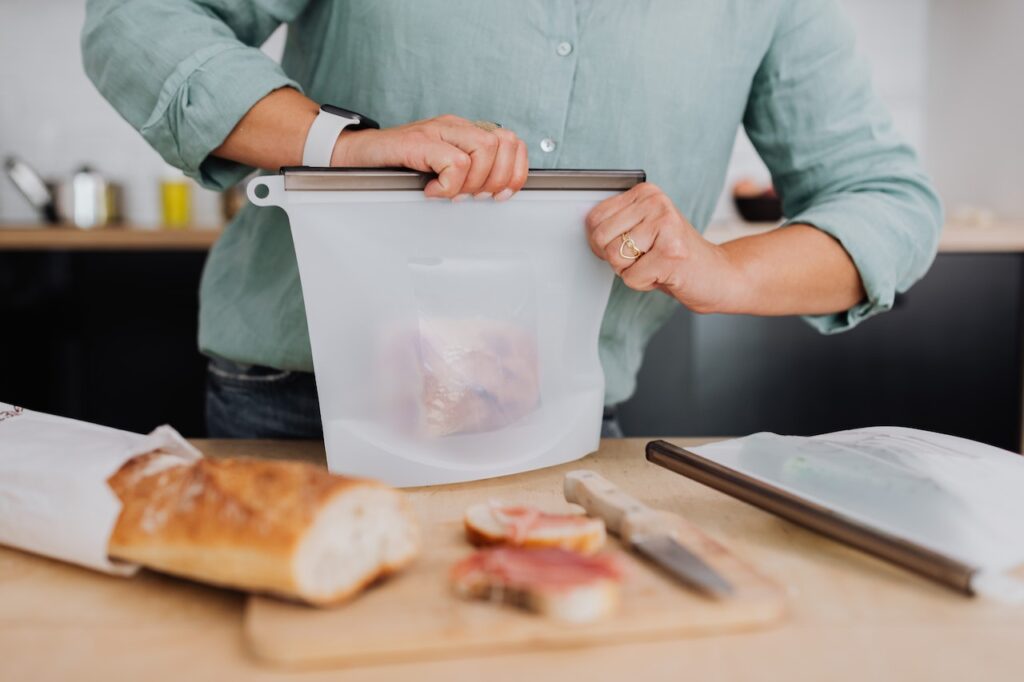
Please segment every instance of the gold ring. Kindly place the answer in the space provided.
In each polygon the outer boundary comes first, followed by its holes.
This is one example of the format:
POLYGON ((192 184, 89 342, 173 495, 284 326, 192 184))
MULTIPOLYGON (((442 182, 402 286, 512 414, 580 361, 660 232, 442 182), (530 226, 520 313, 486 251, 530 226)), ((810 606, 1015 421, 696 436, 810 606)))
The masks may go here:
POLYGON ((477 127, 488 132, 492 132, 498 129, 502 128, 501 124, 491 121, 481 120, 477 120, 472 123, 477 127))
POLYGON ((645 252, 639 249, 634 241, 631 237, 628 232, 621 234, 621 242, 619 250, 619 253, 622 258, 629 260, 638 260, 645 252))

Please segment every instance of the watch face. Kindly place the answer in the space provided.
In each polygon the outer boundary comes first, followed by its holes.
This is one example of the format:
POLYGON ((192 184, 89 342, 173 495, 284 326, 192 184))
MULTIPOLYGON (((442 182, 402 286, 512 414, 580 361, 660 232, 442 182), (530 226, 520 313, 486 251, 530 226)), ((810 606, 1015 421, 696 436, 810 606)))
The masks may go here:
POLYGON ((357 129, 372 128, 376 129, 380 127, 378 123, 372 119, 356 112, 332 105, 324 103, 321 107, 321 111, 356 121, 347 127, 350 129, 357 129))

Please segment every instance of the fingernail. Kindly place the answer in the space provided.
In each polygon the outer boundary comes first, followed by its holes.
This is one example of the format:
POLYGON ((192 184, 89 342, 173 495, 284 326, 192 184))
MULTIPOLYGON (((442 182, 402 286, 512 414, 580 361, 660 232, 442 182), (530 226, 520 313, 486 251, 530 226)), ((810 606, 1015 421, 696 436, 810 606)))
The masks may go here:
POLYGON ((462 193, 464 194, 459 194, 452 198, 452 202, 461 202, 469 199, 471 195, 467 193, 462 193))
POLYGON ((475 200, 476 199, 483 199, 492 198, 492 193, 488 192, 481 192, 474 195, 475 200))
POLYGON ((514 193, 511 189, 507 188, 494 195, 494 199, 497 201, 505 201, 512 197, 514 193))

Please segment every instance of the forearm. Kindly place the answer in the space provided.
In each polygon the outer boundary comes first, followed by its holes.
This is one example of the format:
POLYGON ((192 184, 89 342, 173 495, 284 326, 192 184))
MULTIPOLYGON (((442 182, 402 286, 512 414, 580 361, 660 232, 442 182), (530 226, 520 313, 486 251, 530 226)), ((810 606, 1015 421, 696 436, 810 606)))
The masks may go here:
POLYGON ((826 314, 843 311, 865 299, 865 292, 859 273, 851 258, 836 239, 810 225, 791 225, 766 233, 738 239, 720 246, 736 271, 735 284, 730 287, 730 295, 721 300, 723 309, 716 312, 769 316, 826 314))
POLYGON ((237 124, 221 145, 212 152, 215 156, 258 168, 275 170, 284 166, 297 166, 302 164, 302 154, 306 136, 319 110, 318 104, 293 88, 281 88, 270 93, 258 101, 237 124))
MULTIPOLYGON (((501 202, 523 187, 529 168, 526 145, 510 130, 487 130, 455 115, 443 115, 438 117, 387 128, 343 131, 334 144, 330 166, 371 167, 399 166, 436 174, 425 187, 426 196, 454 199, 460 194, 487 194, 501 202)), ((294 88, 284 87, 271 92, 253 105, 212 153, 216 157, 250 166, 273 170, 281 167, 303 165, 303 152, 307 135, 319 112, 320 106, 294 88)))

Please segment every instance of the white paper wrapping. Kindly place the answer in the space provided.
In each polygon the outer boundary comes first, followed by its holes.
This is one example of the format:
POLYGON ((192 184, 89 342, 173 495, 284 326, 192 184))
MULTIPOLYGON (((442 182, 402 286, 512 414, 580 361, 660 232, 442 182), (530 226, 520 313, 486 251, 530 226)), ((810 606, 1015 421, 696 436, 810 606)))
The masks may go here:
POLYGON ((106 482, 129 458, 159 449, 189 462, 203 456, 170 427, 162 425, 148 436, 31 411, 0 403, 0 543, 116 575, 131 575, 138 566, 108 560, 107 554, 108 540, 121 509, 121 503, 106 482))

